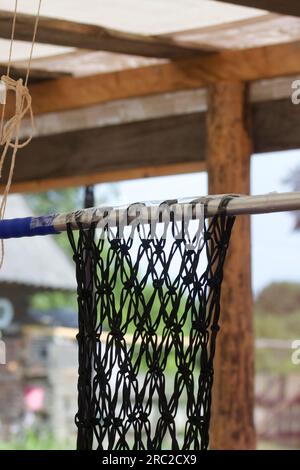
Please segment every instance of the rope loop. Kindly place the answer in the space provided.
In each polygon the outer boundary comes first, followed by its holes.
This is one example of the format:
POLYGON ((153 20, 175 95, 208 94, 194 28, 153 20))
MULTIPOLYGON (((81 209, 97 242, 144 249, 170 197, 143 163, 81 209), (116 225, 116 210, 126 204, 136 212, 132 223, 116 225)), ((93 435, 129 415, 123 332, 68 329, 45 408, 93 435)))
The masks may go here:
MULTIPOLYGON (((2 110, 0 114, 0 144, 3 148, 0 158, 0 179, 2 175, 2 171, 9 149, 12 149, 7 181, 5 187, 0 203, 0 221, 4 218, 7 200, 11 185, 16 161, 17 151, 27 145, 32 140, 34 125, 32 106, 32 99, 27 86, 29 78, 34 46, 36 37, 42 0, 38 1, 38 8, 35 20, 31 45, 25 80, 24 85, 22 79, 15 80, 10 77, 10 73, 12 58, 13 45, 15 33, 18 7, 18 0, 15 0, 15 4, 13 16, 10 42, 7 69, 7 73, 0 78, 6 89, 6 93, 12 90, 15 94, 15 114, 5 122, 6 99, 4 99, 2 110), (22 119, 29 113, 32 131, 30 136, 22 143, 19 142, 19 136, 22 119)), ((4 243, 1 239, 0 246, 0 270, 2 266, 4 258, 4 243)))
MULTIPOLYGON (((15 94, 15 114, 7 121, 3 127, 0 143, 2 145, 18 149, 23 148, 31 142, 34 126, 34 120, 32 108, 32 99, 28 87, 24 85, 22 79, 15 80, 7 75, 3 75, 0 80, 5 84, 7 91, 13 91, 15 94), (22 120, 27 114, 29 113, 31 124, 32 132, 28 139, 21 143, 19 143, 19 133, 22 120), (13 138, 16 141, 12 142, 13 138)), ((4 149, 1 159, 3 158, 4 149)))

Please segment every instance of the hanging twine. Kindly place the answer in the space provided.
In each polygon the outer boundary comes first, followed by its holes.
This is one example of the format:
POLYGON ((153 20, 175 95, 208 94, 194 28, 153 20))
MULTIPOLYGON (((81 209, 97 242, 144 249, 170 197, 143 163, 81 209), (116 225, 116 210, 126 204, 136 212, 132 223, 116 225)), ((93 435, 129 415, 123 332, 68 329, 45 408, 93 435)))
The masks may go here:
POLYGON ((32 133, 28 139, 21 143, 19 143, 19 136, 22 120, 28 112, 29 114, 33 131, 34 124, 32 106, 32 99, 27 86, 23 85, 23 80, 21 79, 15 80, 5 75, 1 77, 1 81, 5 84, 7 91, 13 91, 15 94, 15 113, 6 123, 3 127, 1 136, 0 145, 4 146, 0 159, 0 178, 2 175, 2 169, 10 147, 13 149, 11 163, 8 180, 6 186, 0 205, 0 219, 3 219, 5 210, 7 197, 10 187, 14 169, 17 150, 26 146, 32 140, 32 133))
MULTIPOLYGON (((29 77, 33 52, 39 20, 41 4, 42 0, 39 0, 38 9, 35 22, 31 47, 26 74, 25 83, 22 78, 15 80, 10 77, 10 72, 12 53, 12 49, 15 31, 18 5, 18 0, 15 0, 15 5, 12 25, 12 29, 7 70, 7 74, 1 77, 1 82, 5 89, 5 95, 10 91, 15 94, 15 112, 13 116, 9 118, 4 125, 6 101, 4 96, 0 127, 0 144, 3 148, 0 159, 0 179, 2 176, 2 172, 5 161, 7 159, 10 149, 12 149, 11 160, 7 182, 2 197, 0 205, 0 221, 4 218, 7 200, 14 172, 16 157, 18 149, 23 148, 32 140, 34 125, 34 120, 32 108, 32 99, 27 85, 29 77), (19 138, 22 121, 28 113, 31 123, 31 135, 24 141, 20 143, 19 138)), ((1 240, 0 267, 1 269, 4 259, 4 247, 3 240, 1 240)))
POLYGON ((15 100, 16 104, 15 109, 15 113, 6 123, 3 127, 0 144, 4 146, 4 149, 1 156, 0 169, 0 175, 1 177, 2 161, 5 157, 5 153, 9 147, 18 149, 26 146, 32 140, 32 133, 26 141, 20 144, 17 144, 21 123, 26 114, 29 113, 32 129, 33 131, 34 121, 32 107, 32 99, 27 86, 23 84, 23 80, 21 79, 15 80, 5 74, 1 78, 2 83, 4 83, 7 91, 13 91, 15 94, 15 100))

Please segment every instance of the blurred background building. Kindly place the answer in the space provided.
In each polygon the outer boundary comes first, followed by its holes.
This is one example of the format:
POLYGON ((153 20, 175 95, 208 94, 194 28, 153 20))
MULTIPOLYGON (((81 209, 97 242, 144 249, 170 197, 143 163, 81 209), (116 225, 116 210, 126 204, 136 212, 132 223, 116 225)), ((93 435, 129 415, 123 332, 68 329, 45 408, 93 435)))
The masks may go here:
MULTIPOLYGON (((6 346, 7 365, 1 365, 0 384, 0 440, 23 439, 29 429, 33 432, 55 435, 57 440, 63 442, 74 439, 75 435, 74 416, 76 411, 77 357, 77 348, 75 338, 77 331, 77 315, 75 309, 65 307, 40 309, 34 306, 33 298, 39 294, 42 298, 52 293, 74 293, 76 289, 74 270, 70 259, 51 237, 42 237, 34 241, 28 238, 20 239, 17 245, 8 240, 5 244, 5 262, 0 272, 0 322, 2 337, 6 346)), ((19 195, 13 195, 9 198, 7 214, 8 218, 14 218, 22 214, 30 215, 31 211, 24 198, 19 195)))

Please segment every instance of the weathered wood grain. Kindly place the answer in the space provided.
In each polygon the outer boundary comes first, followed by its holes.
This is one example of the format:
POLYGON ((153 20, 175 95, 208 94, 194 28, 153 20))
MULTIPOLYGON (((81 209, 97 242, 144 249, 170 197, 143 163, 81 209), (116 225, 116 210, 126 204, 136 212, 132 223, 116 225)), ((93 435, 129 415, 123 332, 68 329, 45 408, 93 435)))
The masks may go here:
POLYGON ((33 106, 35 114, 61 111, 89 106, 111 101, 136 97, 205 87, 210 83, 227 80, 249 82, 261 79, 272 78, 300 73, 300 41, 291 43, 244 50, 230 51, 208 54, 200 59, 188 59, 115 72, 99 74, 83 77, 69 77, 33 84, 30 89, 33 100, 33 106))
MULTIPOLYGON (((251 279, 250 230, 250 216, 241 216, 236 220, 225 264, 224 279, 222 284, 220 330, 217 340, 212 408, 211 437, 210 445, 213 449, 238 450, 255 448, 255 434, 253 418, 254 404, 254 347, 251 279)), ((252 146, 246 109, 247 105, 245 84, 224 82, 212 86, 209 90, 207 120, 207 166, 209 182, 209 194, 241 193, 250 194, 250 157, 252 153, 252 146)))
MULTIPOLYGON (((180 58, 195 55, 200 51, 196 46, 184 47, 176 43, 171 39, 147 36, 119 31, 95 25, 85 24, 59 19, 40 16, 39 25, 36 40, 36 42, 41 43, 85 49, 107 51, 148 57, 167 58, 180 58)), ((25 41, 31 42, 32 38, 35 16, 26 14, 19 13, 16 20, 15 39, 25 41)), ((13 16, 12 12, 6 11, 0 11, 0 37, 10 39, 11 33, 11 25, 13 16)))
MULTIPOLYGON (((205 110, 191 113, 157 117, 138 122, 134 120, 124 123, 105 125, 101 127, 70 131, 59 134, 42 135, 34 139, 29 146, 19 151, 16 166, 12 190, 17 191, 35 191, 68 186, 73 186, 135 178, 205 170, 206 144, 205 110)), ((300 120, 300 105, 293 105, 288 97, 278 100, 262 101, 251 103, 253 144, 253 152, 258 153, 300 148, 299 124, 300 120)))

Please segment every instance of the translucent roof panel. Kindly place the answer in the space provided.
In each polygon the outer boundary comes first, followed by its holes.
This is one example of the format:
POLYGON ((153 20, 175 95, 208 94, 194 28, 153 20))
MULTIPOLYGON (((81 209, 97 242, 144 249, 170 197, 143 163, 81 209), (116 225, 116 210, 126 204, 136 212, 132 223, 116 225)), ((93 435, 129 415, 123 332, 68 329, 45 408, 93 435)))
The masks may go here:
MULTIPOLYGON (((84 0, 42 0, 42 14, 46 16, 58 17, 74 21, 91 23, 133 32, 149 34, 159 34, 199 27, 205 27, 252 17, 259 16, 264 13, 259 10, 236 6, 211 0, 84 0)), ((18 0, 20 12, 33 14, 37 10, 38 0, 18 0)), ((1 0, 1 9, 12 10, 14 6, 14 0, 1 0)))
MULTIPOLYGON (((261 10, 237 6, 212 0, 84 0, 42 0, 41 15, 84 23, 89 23, 120 30, 149 35, 160 35, 168 37, 183 45, 193 44, 200 48, 216 50, 246 48, 291 41, 300 39, 300 18, 276 15, 261 10)), ((36 44, 34 50, 34 59, 32 67, 47 70, 55 70, 80 75, 110 71, 150 64, 156 60, 97 51, 82 51, 64 47, 36 44)), ((29 44, 16 41, 13 50, 13 62, 19 61, 19 66, 25 68, 29 52, 29 44)), ((38 5, 38 0, 18 0, 18 11, 35 15, 38 5)), ((0 38, 0 63, 5 63, 8 57, 9 41, 0 38)), ((13 11, 15 0, 1 0, 1 9, 13 11)))

